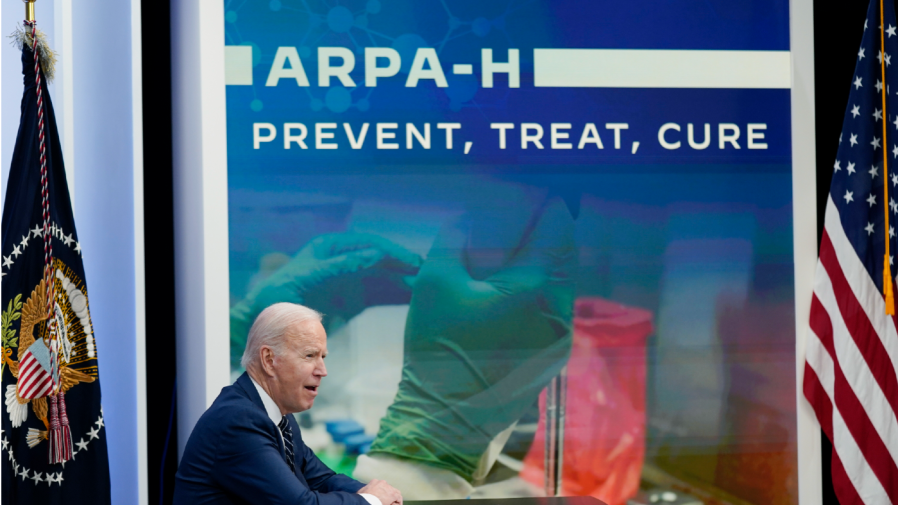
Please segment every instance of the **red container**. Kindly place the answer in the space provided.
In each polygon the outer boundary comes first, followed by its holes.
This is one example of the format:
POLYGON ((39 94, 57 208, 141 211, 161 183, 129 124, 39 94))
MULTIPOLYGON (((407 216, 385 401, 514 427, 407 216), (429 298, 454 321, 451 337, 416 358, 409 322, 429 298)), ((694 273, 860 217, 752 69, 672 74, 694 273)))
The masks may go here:
MULTIPOLYGON (((649 311, 625 306, 599 298, 579 298, 575 305, 573 347, 567 370, 567 395, 565 415, 562 495, 591 495, 612 505, 624 505, 638 490, 645 449, 646 340, 653 330, 652 315, 649 311)), ((545 408, 545 390, 540 397, 540 420, 534 441, 525 459, 521 478, 540 487, 544 486, 545 408)))

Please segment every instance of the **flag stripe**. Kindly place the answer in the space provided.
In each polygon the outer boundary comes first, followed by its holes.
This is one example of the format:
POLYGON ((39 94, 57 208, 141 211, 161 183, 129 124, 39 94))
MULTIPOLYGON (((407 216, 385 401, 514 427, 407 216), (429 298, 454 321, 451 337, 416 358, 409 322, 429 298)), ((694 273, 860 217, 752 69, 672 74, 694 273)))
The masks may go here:
MULTIPOLYGON (((826 357, 829 361, 829 365, 826 371, 827 374, 832 373, 832 360, 836 358, 836 354, 832 339, 832 323, 829 314, 823 306, 815 293, 812 298, 810 322, 812 330, 817 338, 816 342, 822 348, 821 352, 826 352, 826 357)), ((817 272, 823 269, 818 265, 817 272)), ((830 379, 830 386, 833 381, 830 379)))
MULTIPOLYGON (((871 323, 877 337, 888 355, 893 369, 898 370, 898 332, 893 318, 885 314, 885 305, 882 294, 866 269, 848 238, 842 225, 839 211, 830 195, 827 201, 824 230, 831 243, 841 269, 861 307, 871 323)), ((882 255, 877 260, 882 264, 882 255)))
MULTIPOLYGON (((820 325, 819 320, 823 317, 819 309, 811 320, 811 326, 834 363, 832 369, 835 391, 854 397, 857 401, 860 411, 851 413, 871 420, 881 440, 886 440, 898 451, 898 423, 885 398, 875 382, 853 342, 839 312, 826 270, 818 267, 816 285, 812 302, 819 303, 831 323, 828 329, 820 325), (845 379, 846 390, 840 391, 839 377, 845 379)), ((849 401, 839 397, 838 392, 835 397, 837 406, 844 414, 846 410, 839 400, 849 401)), ((860 429, 856 422, 850 426, 860 429)))
POLYGON ((20 361, 19 366, 19 373, 18 384, 20 389, 21 389, 32 381, 39 368, 35 366, 35 360, 30 352, 26 352, 20 361))
MULTIPOLYGON (((866 338, 862 336, 876 333, 850 287, 836 259, 833 245, 826 231, 824 232, 820 248, 820 261, 829 276, 838 305, 847 327, 851 329, 849 333, 866 364, 880 388, 885 400, 891 407, 889 415, 894 425, 895 414, 898 410, 898 380, 894 369, 886 354, 886 350, 879 339, 866 338)), ((885 325, 891 325, 890 321, 884 319, 885 325)), ((898 451, 898 437, 894 444, 898 451)))
POLYGON ((33 399, 42 397, 47 395, 51 392, 53 388, 53 384, 51 378, 46 378, 48 379, 44 382, 39 390, 35 391, 31 397, 33 399))
POLYGON ((31 399, 38 398, 45 395, 48 391, 52 389, 52 383, 49 379, 40 383, 29 389, 22 392, 19 396, 26 399, 31 399))
POLYGON ((832 413, 832 404, 824 389, 824 387, 820 381, 819 376, 810 364, 806 361, 804 376, 805 378, 803 388, 806 399, 807 398, 814 409, 817 417, 821 423, 821 427, 824 431, 829 439, 833 440, 832 413))
POLYGON ((867 415, 863 411, 863 407, 852 392, 838 364, 835 369, 836 375, 836 405, 847 427, 863 454, 869 467, 879 480, 892 503, 898 503, 898 467, 890 455, 889 450, 885 445, 867 415))
MULTIPOLYGON (((826 421, 821 421, 821 426, 836 446, 837 440, 844 440, 846 435, 834 433, 834 418, 844 412, 848 412, 850 421, 858 424, 857 416, 863 416, 862 409, 851 410, 852 402, 845 401, 844 396, 854 397, 853 392, 846 385, 844 380, 838 380, 842 375, 837 361, 833 359, 835 354, 832 348, 832 323, 816 295, 812 299, 812 307, 819 307, 817 313, 811 320, 811 330, 808 345, 819 347, 816 363, 809 357, 805 364, 810 367, 814 374, 805 376, 805 390, 813 389, 819 386, 820 391, 814 391, 813 399, 818 401, 812 403, 819 419, 826 421), (842 397, 837 403, 838 411, 834 411, 832 401, 838 391, 842 397), (829 379, 825 385, 818 379, 821 375, 829 379), (821 373, 814 369, 815 363, 819 368, 821 373)), ((875 448, 864 452, 864 457, 871 457, 869 453, 875 453, 875 448)), ((862 449, 855 444, 851 444, 853 448, 862 449)), ((858 466, 856 461, 851 468, 858 466)), ((857 442, 855 437, 851 442, 857 442)), ((854 437, 851 433, 847 437, 854 437)), ((860 440, 866 441, 865 437, 860 440)))
POLYGON ((53 385, 52 378, 42 367, 34 355, 30 351, 26 351, 20 363, 20 374, 17 389, 20 397, 30 399, 41 397, 51 390, 53 385))
MULTIPOLYGON (((817 380, 816 385, 808 383, 820 377, 820 371, 812 369, 812 374, 805 373, 805 387, 806 395, 809 388, 816 389, 812 400, 820 400, 813 404, 818 418, 828 420, 828 424, 822 426, 833 442, 833 483, 840 503, 866 503, 872 505, 881 503, 886 495, 885 491, 877 477, 873 474, 854 439, 847 429, 838 410, 832 409, 832 398, 834 394, 834 387, 831 383, 828 390, 823 381, 817 380), (851 470, 850 475, 841 461, 836 464, 836 453, 841 454, 851 470), (861 500, 857 490, 863 490, 867 499, 861 500)), ((809 337, 809 344, 817 339, 813 332, 809 337)), ((811 366, 810 360, 805 366, 811 366)))
POLYGON ((46 377, 46 374, 42 374, 42 370, 39 364, 30 352, 26 352, 23 360, 20 364, 20 376, 18 384, 19 391, 21 391, 20 396, 25 397, 35 385, 41 384, 46 377))
POLYGON ((33 382, 20 391, 19 397, 30 399, 36 398, 41 396, 53 387, 51 378, 47 375, 33 382))
POLYGON ((861 449, 845 423, 841 410, 837 408, 833 410, 833 446, 840 456, 844 467, 845 473, 864 503, 872 505, 880 505, 889 500, 880 480, 874 473, 861 449))
POLYGON ((19 385, 20 389, 24 389, 37 379, 40 374, 40 367, 34 358, 31 353, 26 352, 25 356, 20 365, 20 372, 19 385))
POLYGON ((833 409, 834 449, 838 452, 846 474, 864 503, 871 505, 882 505, 891 501, 878 478, 873 472, 868 463, 846 425, 839 409, 833 409))
MULTIPOLYGON (((814 292, 817 299, 830 316, 832 327, 832 340, 835 351, 833 372, 835 381, 834 398, 836 408, 841 415, 847 429, 856 441, 870 468, 879 479, 893 503, 898 502, 898 466, 889 449, 898 450, 898 425, 892 412, 856 347, 838 307, 833 288, 825 268, 819 268, 822 264, 818 265, 814 292)), ((820 335, 824 341, 828 337, 820 335)), ((851 467, 847 471, 851 476, 851 467)))
POLYGON ((805 374, 805 387, 806 395, 809 388, 815 390, 813 406, 824 430, 829 430, 828 434, 833 443, 833 451, 841 456, 837 470, 835 460, 833 460, 833 481, 840 503, 866 503, 872 505, 882 504, 887 495, 881 483, 872 471, 854 438, 849 432, 838 409, 831 408, 835 390, 834 381, 818 380, 825 370, 827 360, 831 369, 827 371, 831 379, 835 375, 831 370, 835 364, 823 348, 825 337, 819 339, 811 330, 808 340, 809 349, 816 346, 819 351, 816 356, 821 357, 822 367, 815 369, 810 356, 806 363, 814 373, 805 374), (864 495, 864 499, 860 501, 852 501, 852 496, 864 495), (846 493, 847 488, 853 489, 855 493, 846 493))
POLYGON ((864 502, 859 495, 846 472, 837 452, 833 447, 831 464, 834 490, 840 505, 862 505, 864 502))

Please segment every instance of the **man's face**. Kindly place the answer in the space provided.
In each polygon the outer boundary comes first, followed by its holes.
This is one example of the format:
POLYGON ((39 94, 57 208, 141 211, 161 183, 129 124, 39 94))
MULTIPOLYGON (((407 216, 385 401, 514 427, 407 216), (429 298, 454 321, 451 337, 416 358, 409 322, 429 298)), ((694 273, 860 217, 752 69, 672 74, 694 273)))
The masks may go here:
POLYGON ((282 411, 289 413, 305 411, 312 407, 322 379, 327 375, 324 358, 327 354, 326 333, 320 322, 309 321, 296 331, 288 333, 284 353, 274 359, 273 365, 277 390, 272 390, 273 398, 282 411))

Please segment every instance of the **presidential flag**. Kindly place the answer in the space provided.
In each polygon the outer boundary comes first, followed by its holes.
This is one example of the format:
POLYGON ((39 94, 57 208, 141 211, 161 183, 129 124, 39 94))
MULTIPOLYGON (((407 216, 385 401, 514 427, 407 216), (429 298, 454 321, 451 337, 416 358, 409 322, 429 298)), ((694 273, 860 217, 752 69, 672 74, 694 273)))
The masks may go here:
POLYGON ((10 169, 2 218, 2 305, 2 370, 3 412, 0 439, 2 446, 2 502, 6 504, 110 504, 108 460, 94 337, 80 245, 74 222, 54 114, 45 81, 52 73, 53 54, 33 26, 27 24, 13 36, 22 48, 24 90, 21 105, 21 120, 10 169), (33 35, 37 35, 37 59, 32 49, 33 35))
POLYGON ((884 1, 880 13, 880 0, 873 0, 868 10, 842 130, 826 211, 812 300, 803 389, 833 447, 832 480, 840 504, 898 504, 898 379, 898 336, 895 316, 885 313, 894 293, 895 257, 898 253, 898 242, 895 237, 898 226, 898 58, 898 29, 892 0, 884 1))

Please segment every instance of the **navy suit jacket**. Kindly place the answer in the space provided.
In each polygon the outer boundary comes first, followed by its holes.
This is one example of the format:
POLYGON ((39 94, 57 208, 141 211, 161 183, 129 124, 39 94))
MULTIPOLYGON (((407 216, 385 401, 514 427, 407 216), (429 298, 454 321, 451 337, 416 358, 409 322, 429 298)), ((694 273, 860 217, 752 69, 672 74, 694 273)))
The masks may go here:
POLYGON ((260 397, 249 376, 245 373, 232 385, 224 388, 212 405, 202 416, 191 433, 176 475, 174 505, 229 504, 353 505, 369 505, 363 496, 356 494, 363 484, 344 475, 337 474, 323 464, 303 442, 299 428, 292 415, 287 417, 294 433, 295 473, 291 471, 285 459, 285 450, 278 428, 267 415, 260 397))

